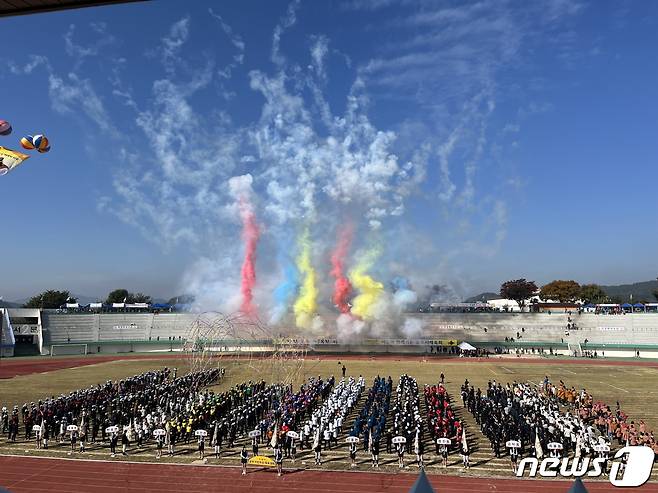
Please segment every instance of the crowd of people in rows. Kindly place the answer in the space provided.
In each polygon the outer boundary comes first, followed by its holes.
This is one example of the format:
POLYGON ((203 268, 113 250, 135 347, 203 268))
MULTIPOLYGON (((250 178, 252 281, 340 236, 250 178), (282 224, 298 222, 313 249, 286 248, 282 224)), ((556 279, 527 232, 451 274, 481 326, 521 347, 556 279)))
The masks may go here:
MULTIPOLYGON (((391 395, 393 382, 390 376, 387 379, 383 377, 377 376, 374 380, 365 402, 351 429, 350 436, 357 437, 362 437, 363 448, 366 451, 370 450, 372 457, 372 467, 379 467, 378 461, 380 446, 380 442, 385 429, 387 416, 389 412, 391 395)), ((350 453, 353 464, 356 458, 356 444, 352 444, 350 453)))
POLYGON ((462 396, 464 404, 473 415, 491 444, 494 455, 500 458, 506 451, 509 455, 512 469, 516 469, 518 458, 525 454, 539 458, 549 455, 556 457, 572 454, 576 457, 600 457, 604 459, 606 468, 613 439, 617 440, 618 444, 647 445, 656 449, 655 440, 642 421, 642 430, 633 422, 629 423, 617 404, 616 412, 603 403, 595 402, 585 390, 577 391, 573 388, 567 388, 563 381, 554 386, 546 376, 540 385, 513 382, 503 385, 494 381, 489 381, 486 390, 476 389, 466 381, 462 387, 462 396))
POLYGON ((403 456, 405 447, 407 453, 411 454, 413 446, 419 465, 423 465, 423 445, 422 440, 423 426, 420 411, 418 386, 417 381, 404 373, 400 378, 396 391, 396 399, 393 411, 393 431, 395 436, 403 436, 406 440, 405 444, 397 444, 397 448, 399 460, 399 467, 404 467, 403 456))
POLYGON ((327 399, 334 387, 336 379, 332 376, 324 381, 320 376, 316 378, 312 377, 300 388, 299 392, 294 392, 292 385, 288 386, 281 395, 276 397, 270 411, 260 423, 260 430, 265 432, 267 438, 275 443, 280 442, 288 442, 283 439, 288 431, 299 432, 304 419, 310 416, 319 404, 327 399))
MULTIPOLYGON (((89 444, 109 444, 110 454, 127 453, 130 445, 155 445, 157 457, 161 457, 165 448, 170 456, 176 455, 176 444, 192 442, 203 460, 207 440, 217 459, 223 450, 244 444, 240 456, 244 468, 249 455, 245 447, 251 441, 252 455, 257 456, 262 445, 271 448, 280 473, 284 458, 296 459, 297 447, 314 451, 316 465, 322 465, 322 452, 339 446, 340 436, 346 436, 352 467, 356 466, 359 446, 371 455, 373 468, 379 467, 380 448, 385 444, 387 453, 397 455, 399 468, 405 467, 405 455, 415 455, 416 465, 424 468, 425 438, 429 437, 446 467, 450 451, 459 450, 465 467, 470 467, 470 452, 463 424, 455 413, 442 373, 438 382, 420 389, 417 381, 409 375, 402 374, 394 389, 392 377, 375 377, 368 391, 364 377, 310 378, 295 392, 293 385, 267 384, 264 380, 244 382, 218 394, 208 389, 224 377, 224 369, 211 369, 178 376, 176 369, 164 368, 117 381, 101 384, 13 409, 2 408, 0 424, 9 441, 17 441, 22 424, 25 440, 34 440, 37 448, 48 448, 50 440, 70 445, 72 453, 79 446, 82 453, 89 444), (357 414, 350 427, 346 421, 352 413, 357 414)), ((569 387, 562 381, 555 385, 547 377, 538 385, 514 381, 506 384, 489 381, 485 389, 475 388, 467 379, 461 387, 462 401, 490 442, 495 457, 508 454, 513 469, 522 455, 538 457, 569 455, 608 458, 612 443, 650 446, 658 453, 655 437, 642 420, 637 424, 621 411, 618 401, 615 409, 595 399, 586 390, 569 387)))
MULTIPOLYGON (((190 373, 182 377, 176 377, 176 370, 165 369, 158 371, 151 371, 115 382, 111 381, 64 395, 23 405, 21 411, 15 405, 11 415, 5 406, 1 409, 2 432, 7 433, 9 441, 15 441, 18 434, 20 413, 25 431, 25 439, 35 438, 38 447, 48 447, 49 440, 56 439, 63 441, 71 426, 77 428, 70 435, 71 442, 80 442, 81 451, 87 441, 94 443, 100 438, 105 442, 108 426, 115 425, 120 428, 122 443, 126 443, 145 429, 149 430, 164 423, 159 417, 176 415, 191 407, 201 388, 216 382, 223 376, 223 370, 217 369, 190 373)), ((118 441, 118 433, 112 433, 110 441, 118 441)))
MULTIPOLYGON (((433 441, 436 445, 436 451, 437 455, 441 456, 445 467, 448 459, 449 447, 438 443, 438 438, 447 438, 453 440, 453 443, 458 443, 458 438, 462 437, 462 433, 463 429, 462 424, 456 417, 451 405, 449 396, 442 382, 437 385, 430 386, 426 386, 424 390, 424 394, 427 411, 427 420, 429 433, 433 441)), ((470 467, 469 457, 470 453, 467 443, 463 442, 460 450, 464 464, 466 468, 470 467)))
POLYGON ((321 465, 322 460, 321 455, 322 447, 329 449, 338 445, 338 437, 342 432, 344 420, 358 401, 365 387, 365 380, 361 375, 357 380, 350 376, 347 380, 343 377, 339 383, 333 390, 322 406, 318 408, 306 422, 300 434, 300 442, 303 443, 305 438, 307 446, 312 436, 316 465, 321 465))
POLYGON ((595 401, 591 395, 584 389, 579 391, 572 387, 568 388, 562 380, 557 386, 551 384, 546 376, 542 385, 542 391, 557 398, 559 402, 574 408, 575 412, 582 421, 590 423, 597 429, 602 436, 606 436, 608 441, 612 443, 616 441, 618 445, 628 444, 632 446, 639 445, 649 446, 658 454, 658 444, 652 430, 648 429, 646 424, 642 419, 637 424, 626 415, 621 409, 617 400, 614 409, 609 405, 601 401, 595 401))

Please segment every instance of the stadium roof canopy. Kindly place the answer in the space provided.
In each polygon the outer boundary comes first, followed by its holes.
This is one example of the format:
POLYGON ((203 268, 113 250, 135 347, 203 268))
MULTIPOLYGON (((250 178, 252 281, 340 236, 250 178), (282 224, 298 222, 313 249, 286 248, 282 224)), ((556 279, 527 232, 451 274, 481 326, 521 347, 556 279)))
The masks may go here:
POLYGON ((98 6, 141 1, 147 0, 0 0, 0 17, 31 14, 57 11, 77 8, 98 6))

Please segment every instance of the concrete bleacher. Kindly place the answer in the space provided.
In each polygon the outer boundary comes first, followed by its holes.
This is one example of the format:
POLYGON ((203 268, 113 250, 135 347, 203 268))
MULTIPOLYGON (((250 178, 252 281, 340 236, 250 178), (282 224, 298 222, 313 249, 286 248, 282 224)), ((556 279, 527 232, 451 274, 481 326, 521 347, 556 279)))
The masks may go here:
POLYGON ((65 343, 88 342, 93 342, 98 340, 98 333, 97 329, 98 323, 97 319, 98 315, 90 314, 76 314, 72 315, 60 314, 53 314, 42 312, 42 325, 44 337, 44 345, 48 345, 65 343))
POLYGON ((176 339, 185 339, 189 329, 197 318, 196 314, 182 313, 173 313, 169 314, 154 314, 150 334, 151 340, 168 340, 169 338, 176 339))
POLYGON ((103 314, 99 315, 99 341, 142 341, 147 340, 150 331, 153 318, 153 314, 149 313, 143 314, 116 313, 118 314, 103 314))
POLYGON ((540 313, 464 313, 409 314, 408 317, 418 318, 423 326, 423 337, 452 338, 462 340, 491 341, 500 341, 509 338, 517 339, 521 334, 521 340, 541 342, 583 342, 586 338, 590 343, 601 344, 658 344, 658 314, 599 315, 591 314, 568 314, 563 312, 550 314, 540 313), (577 329, 569 329, 567 334, 568 323, 576 323, 577 329))
MULTIPOLYGON (((605 348, 606 353, 615 349, 627 351, 630 357, 639 348, 653 351, 642 355, 649 357, 654 351, 658 357, 658 314, 601 315, 569 313, 511 313, 486 312, 482 313, 407 313, 405 317, 419 320, 422 331, 412 337, 416 339, 454 340, 478 343, 485 348, 505 344, 505 338, 514 340, 514 344, 520 347, 545 347, 555 345, 554 348, 578 347, 586 340, 589 348, 605 348), (569 323, 575 323, 578 328, 566 330, 569 323)), ((44 345, 83 342, 96 342, 94 350, 100 351, 103 344, 109 353, 115 348, 133 351, 154 349, 159 343, 171 351, 170 345, 184 342, 198 315, 190 313, 138 313, 64 314, 44 311, 42 315, 44 345)), ((336 323, 336 316, 326 316, 324 327, 329 338, 336 323)), ((401 330, 392 327, 391 333, 383 337, 399 338, 401 330)), ((407 348, 408 351, 423 351, 418 344, 416 348, 407 348)), ((360 341, 352 341, 347 344, 358 345, 360 341)), ((398 322, 402 326, 404 319, 398 322)))
MULTIPOLYGON (((107 347, 109 352, 113 344, 119 345, 123 344, 167 342, 171 340, 184 341, 190 327, 197 318, 196 314, 164 313, 113 313, 91 314, 77 313, 71 314, 54 313, 43 311, 42 326, 44 338, 44 346, 48 347, 53 344, 76 343, 86 343, 93 342, 107 347)), ((131 346, 132 351, 136 346, 131 346)))

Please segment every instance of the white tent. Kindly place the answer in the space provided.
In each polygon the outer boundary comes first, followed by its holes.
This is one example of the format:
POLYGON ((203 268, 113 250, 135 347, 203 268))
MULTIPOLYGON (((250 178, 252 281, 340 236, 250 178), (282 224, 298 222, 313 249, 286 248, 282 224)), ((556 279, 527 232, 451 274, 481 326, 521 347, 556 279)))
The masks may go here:
POLYGON ((467 342, 466 341, 462 341, 458 346, 461 350, 470 351, 476 350, 476 348, 467 342))

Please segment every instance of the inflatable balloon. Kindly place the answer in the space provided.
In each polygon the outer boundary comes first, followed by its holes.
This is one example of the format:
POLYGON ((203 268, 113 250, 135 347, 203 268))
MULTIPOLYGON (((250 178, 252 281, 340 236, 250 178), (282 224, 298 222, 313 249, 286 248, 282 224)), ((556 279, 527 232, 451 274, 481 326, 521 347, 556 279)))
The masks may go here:
POLYGON ((25 160, 29 158, 30 156, 5 148, 0 146, 0 176, 4 175, 11 171, 15 168, 22 164, 25 160))
POLYGON ((35 135, 32 139, 33 147, 39 151, 37 152, 44 153, 50 151, 50 145, 48 139, 44 135, 35 135))
POLYGON ((32 136, 27 136, 22 138, 21 137, 20 143, 23 148, 27 150, 34 150, 34 146, 32 142, 32 136))
POLYGON ((29 135, 22 138, 20 142, 22 147, 28 150, 32 150, 36 149, 39 153, 47 153, 50 149, 50 145, 48 139, 44 135, 38 134, 33 136, 29 135))
POLYGON ((12 131, 12 127, 10 123, 4 120, 0 120, 0 135, 5 136, 9 135, 12 131))

